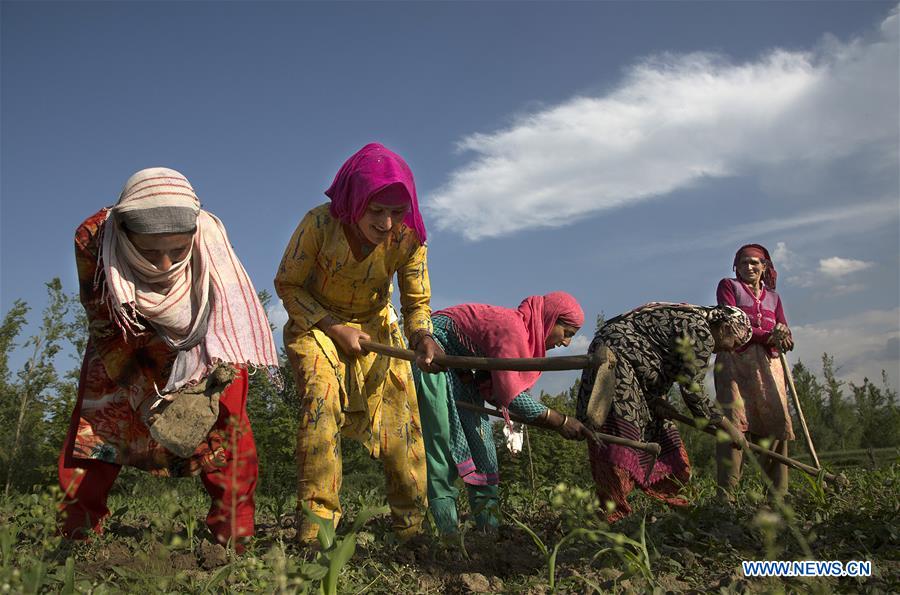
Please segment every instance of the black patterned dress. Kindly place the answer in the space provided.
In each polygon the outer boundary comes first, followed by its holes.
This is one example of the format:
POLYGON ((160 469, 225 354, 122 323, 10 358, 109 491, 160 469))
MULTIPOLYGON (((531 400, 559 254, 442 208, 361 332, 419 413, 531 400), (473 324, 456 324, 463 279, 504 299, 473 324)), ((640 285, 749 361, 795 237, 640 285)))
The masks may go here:
MULTIPOLYGON (((681 484, 690 479, 690 464, 675 423, 659 418, 650 410, 649 403, 655 399, 665 399, 674 383, 680 384, 682 397, 694 416, 717 420, 720 416, 706 395, 703 384, 714 343, 709 325, 699 308, 673 305, 646 307, 609 320, 597 332, 588 351, 593 354, 603 343, 617 355, 615 370, 615 397, 608 415, 599 431, 636 440, 659 443, 662 450, 648 478, 647 470, 653 459, 647 453, 619 445, 600 444, 589 447, 592 469, 602 501, 612 501, 618 509, 609 520, 620 518, 631 511, 625 499, 635 484, 651 495, 675 505, 687 504, 676 496, 681 484)), ((582 422, 590 424, 586 411, 594 380, 593 371, 588 369, 583 374, 579 390, 577 416, 582 422)))

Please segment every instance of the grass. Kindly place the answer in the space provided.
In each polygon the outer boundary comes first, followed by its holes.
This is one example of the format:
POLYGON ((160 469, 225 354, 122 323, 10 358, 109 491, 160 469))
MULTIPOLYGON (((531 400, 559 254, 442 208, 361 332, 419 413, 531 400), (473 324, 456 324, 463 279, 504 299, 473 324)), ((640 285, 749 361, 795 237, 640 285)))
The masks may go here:
POLYGON ((112 495, 106 533, 88 543, 65 543, 54 535, 56 492, 17 495, 0 502, 0 593, 115 593, 126 592, 163 593, 263 592, 272 593, 462 593, 480 589, 515 593, 668 592, 897 592, 900 588, 900 466, 896 463, 876 470, 857 468, 846 471, 851 486, 838 493, 793 473, 790 496, 782 507, 767 507, 762 485, 750 478, 743 482, 734 507, 718 504, 710 477, 698 477, 685 489, 695 505, 674 511, 640 495, 633 496, 635 514, 610 527, 599 520, 590 486, 539 485, 533 493, 525 485, 510 483, 501 489, 503 522, 498 533, 487 535, 471 529, 457 542, 444 542, 429 535, 408 545, 396 543, 378 491, 345 491, 346 520, 318 553, 300 549, 293 542, 295 520, 289 496, 259 492, 257 537, 241 557, 214 547, 205 527, 206 497, 198 482, 161 480, 136 474, 112 495), (872 560, 875 574, 870 578, 788 579, 746 579, 740 572, 741 560, 804 559, 804 543, 816 560, 872 560))

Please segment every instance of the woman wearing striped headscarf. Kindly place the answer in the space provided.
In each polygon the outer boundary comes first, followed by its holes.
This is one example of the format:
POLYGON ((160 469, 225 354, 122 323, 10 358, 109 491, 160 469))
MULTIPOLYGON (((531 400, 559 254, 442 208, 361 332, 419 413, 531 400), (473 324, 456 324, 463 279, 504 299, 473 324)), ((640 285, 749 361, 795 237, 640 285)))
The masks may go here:
MULTIPOLYGON (((721 279, 717 289, 718 304, 738 307, 748 315, 752 329, 752 337, 748 344, 732 353, 721 353, 716 357, 715 382, 717 399, 734 425, 756 443, 765 439, 770 441, 769 449, 787 457, 787 443, 794 438, 788 405, 785 373, 778 353, 793 349, 793 342, 779 295, 775 291, 777 273, 767 250, 759 244, 748 244, 738 249, 733 261, 734 278, 721 279)), ((731 491, 740 479, 743 453, 729 448, 727 444, 717 446, 717 478, 720 496, 729 500, 731 491)), ((775 489, 783 493, 788 487, 788 467, 764 456, 762 464, 775 489)))
POLYGON ((59 459, 59 480, 66 497, 61 506, 61 532, 68 537, 83 538, 91 531, 100 532, 102 519, 109 514, 106 498, 123 464, 165 476, 199 475, 212 500, 206 522, 220 543, 232 542, 240 549, 240 540, 253 534, 257 457, 246 409, 248 367, 266 367, 277 382, 278 358, 268 322, 253 286, 232 249, 221 221, 203 209, 189 181, 179 172, 164 168, 143 169, 129 178, 115 206, 102 209, 84 221, 76 231, 75 246, 81 300, 89 320, 89 334, 70 429, 59 459))
POLYGON ((612 522, 630 514, 632 509, 627 501, 628 494, 637 486, 650 496, 674 506, 683 506, 689 503, 678 494, 682 485, 690 479, 690 462, 674 422, 659 417, 653 409, 653 400, 666 399, 673 384, 678 383, 682 397, 694 416, 706 419, 728 432, 737 445, 744 445, 743 437, 715 408, 705 395, 704 380, 712 353, 732 350, 746 343, 751 334, 749 320, 741 309, 728 306, 706 307, 683 304, 651 303, 609 320, 597 331, 588 351, 592 354, 606 348, 613 354, 612 380, 606 386, 615 387, 610 409, 603 411, 592 400, 598 397, 593 390, 597 370, 585 369, 579 386, 577 417, 589 427, 601 432, 640 441, 660 443, 661 453, 654 462, 649 454, 625 446, 603 443, 589 443, 589 453, 594 480, 601 504, 606 507, 608 521, 612 522))
POLYGON ((416 393, 410 363, 365 351, 358 342, 363 339, 405 348, 404 335, 418 355, 418 367, 433 372, 432 358, 439 349, 432 334, 425 226, 420 215, 412 171, 401 157, 378 143, 370 143, 348 158, 325 193, 332 201, 313 208, 300 222, 287 246, 274 283, 289 316, 284 328, 284 343, 297 384, 301 405, 297 447, 299 540, 308 543, 316 538, 319 524, 302 513, 303 508, 336 525, 341 517, 339 494, 343 476, 341 442, 346 437, 362 443, 372 457, 382 461, 395 533, 404 540, 421 531, 426 499, 426 465, 416 393), (390 300, 396 275, 403 320, 402 332, 390 300))

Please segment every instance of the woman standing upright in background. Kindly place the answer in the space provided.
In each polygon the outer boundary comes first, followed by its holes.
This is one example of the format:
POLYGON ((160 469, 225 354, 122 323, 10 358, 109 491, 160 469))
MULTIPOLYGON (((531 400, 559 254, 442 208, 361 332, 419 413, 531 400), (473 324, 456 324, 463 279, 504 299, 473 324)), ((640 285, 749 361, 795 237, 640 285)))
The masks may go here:
MULTIPOLYGON (((753 335, 748 344, 732 353, 717 354, 715 373, 716 396, 732 423, 755 443, 765 439, 771 440, 770 450, 788 456, 787 441, 794 439, 788 404, 784 370, 778 354, 793 349, 793 344, 780 297, 775 291, 777 274, 767 250, 759 244, 748 244, 738 249, 732 264, 737 277, 721 279, 717 289, 718 304, 740 307, 750 318, 753 335)), ((729 443, 720 443, 717 447, 717 479, 720 493, 725 499, 740 480, 743 451, 732 449, 729 443)), ((788 484, 788 468, 765 457, 762 463, 776 490, 784 492, 788 484)))

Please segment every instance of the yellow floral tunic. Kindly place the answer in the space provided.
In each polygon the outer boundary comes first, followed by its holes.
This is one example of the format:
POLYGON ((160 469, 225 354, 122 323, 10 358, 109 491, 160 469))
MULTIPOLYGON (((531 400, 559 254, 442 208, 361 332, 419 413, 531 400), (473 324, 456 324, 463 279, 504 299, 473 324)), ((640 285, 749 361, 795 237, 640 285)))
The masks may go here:
MULTIPOLYGON (((370 335, 374 341, 400 347, 405 347, 391 299, 393 276, 397 275, 404 329, 407 338, 421 328, 431 332, 430 287, 426 262, 427 247, 420 244, 414 231, 402 224, 395 226, 388 239, 359 261, 353 256, 341 223, 331 217, 327 202, 311 210, 297 227, 286 249, 274 285, 290 317, 284 328, 284 341, 301 399, 301 416, 297 450, 298 474, 298 507, 304 503, 319 516, 339 521, 341 510, 338 496, 342 478, 340 440, 341 434, 363 442, 372 456, 382 461, 387 479, 387 497, 392 510, 395 530, 404 537, 420 530, 425 504, 426 468, 416 394, 409 362, 372 354, 353 359, 342 354, 326 334, 314 326, 328 314, 370 335)), ((302 539, 313 539, 317 527, 303 522, 298 535, 302 539)))

